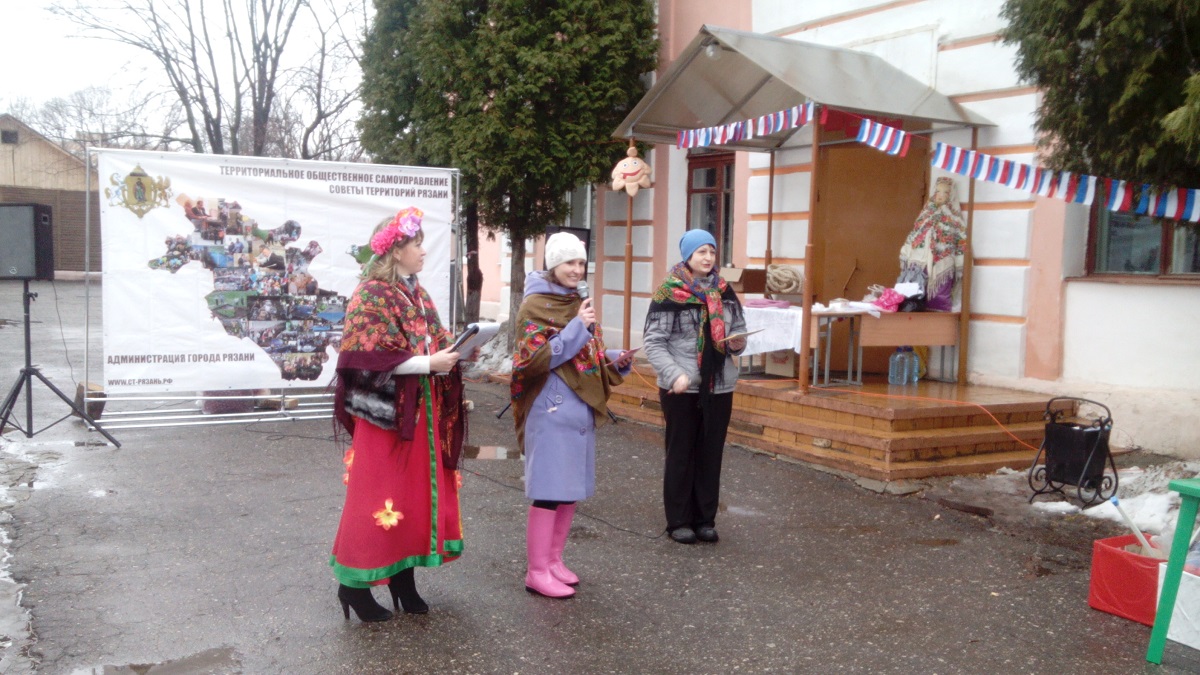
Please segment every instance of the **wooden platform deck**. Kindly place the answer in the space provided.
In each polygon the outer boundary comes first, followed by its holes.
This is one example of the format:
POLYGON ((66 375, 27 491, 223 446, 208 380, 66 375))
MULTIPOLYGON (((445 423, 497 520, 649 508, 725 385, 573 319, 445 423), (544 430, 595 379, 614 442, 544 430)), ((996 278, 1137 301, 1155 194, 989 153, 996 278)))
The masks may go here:
MULTIPOLYGON (((728 436, 730 442, 883 481, 989 472, 1005 467, 1027 470, 1044 435, 1044 411, 1049 397, 1002 388, 924 381, 914 386, 890 386, 883 377, 865 376, 863 385, 812 389, 801 395, 795 381, 760 375, 743 375, 734 394, 734 410, 728 436)), ((643 364, 614 391, 609 406, 616 415, 655 425, 663 424, 653 371, 643 364)))

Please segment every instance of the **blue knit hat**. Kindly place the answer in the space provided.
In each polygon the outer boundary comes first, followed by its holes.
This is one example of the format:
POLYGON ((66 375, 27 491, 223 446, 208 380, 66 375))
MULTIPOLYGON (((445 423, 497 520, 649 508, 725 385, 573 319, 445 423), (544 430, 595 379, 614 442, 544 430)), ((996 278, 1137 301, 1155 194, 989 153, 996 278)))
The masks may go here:
POLYGON ((696 250, 700 247, 707 244, 712 246, 716 250, 716 241, 708 231, 700 229, 694 229, 686 232, 681 239, 679 244, 683 262, 688 261, 696 250))

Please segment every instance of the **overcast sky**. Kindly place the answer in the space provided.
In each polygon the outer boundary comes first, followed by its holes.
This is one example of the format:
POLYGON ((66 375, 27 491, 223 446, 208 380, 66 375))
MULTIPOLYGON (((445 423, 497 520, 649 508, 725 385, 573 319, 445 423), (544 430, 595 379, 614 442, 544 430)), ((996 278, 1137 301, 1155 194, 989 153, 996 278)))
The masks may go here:
MULTIPOLYGON (((82 28, 46 10, 53 0, 0 0, 0 112, 5 112, 10 102, 25 98, 38 107, 54 97, 63 97, 92 86, 110 88, 120 99, 131 92, 130 87, 148 78, 161 84, 161 66, 145 52, 110 40, 81 37, 82 28)), ((304 32, 311 27, 311 18, 302 12, 283 60, 284 67, 295 66, 312 58, 315 42, 304 39, 304 32)), ((324 12, 323 5, 317 3, 318 11, 324 12)))
POLYGON ((25 97, 37 106, 52 98, 64 96, 90 86, 114 86, 131 80, 122 74, 129 64, 138 62, 136 50, 108 41, 76 37, 80 31, 72 24, 45 11, 51 0, 0 0, 0 99, 7 102, 25 97))

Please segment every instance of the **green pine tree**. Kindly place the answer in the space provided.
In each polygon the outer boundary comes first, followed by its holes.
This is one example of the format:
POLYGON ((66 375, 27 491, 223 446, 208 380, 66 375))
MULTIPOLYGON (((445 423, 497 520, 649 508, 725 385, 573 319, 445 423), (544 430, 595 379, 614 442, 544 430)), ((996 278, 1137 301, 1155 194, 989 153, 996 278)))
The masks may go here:
POLYGON ((1054 168, 1166 186, 1200 187, 1200 3, 1195 0, 1007 0, 1001 14, 1010 22, 1003 39, 1017 47, 1017 71, 1023 79, 1036 85, 1042 94, 1036 125, 1040 135, 1039 145, 1047 164, 1054 168))
POLYGON ((611 142, 611 133, 646 91, 643 75, 655 71, 657 48, 653 0, 376 0, 378 12, 365 47, 363 146, 385 161, 448 165, 461 169, 468 202, 477 206, 479 221, 508 235, 512 245, 511 306, 515 311, 524 290, 524 241, 567 217, 567 192, 581 185, 604 180, 626 146, 611 142))

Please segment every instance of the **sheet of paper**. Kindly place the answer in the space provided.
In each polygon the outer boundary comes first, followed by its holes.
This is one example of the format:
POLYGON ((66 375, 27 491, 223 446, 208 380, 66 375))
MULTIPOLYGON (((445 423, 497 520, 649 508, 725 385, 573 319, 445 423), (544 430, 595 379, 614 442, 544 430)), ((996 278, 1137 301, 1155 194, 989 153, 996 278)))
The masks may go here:
POLYGON ((723 342, 738 338, 747 337, 755 334, 761 332, 763 328, 757 329, 728 335, 719 342, 723 342))
POLYGON ((464 357, 491 340, 499 332, 500 324, 495 322, 480 322, 470 324, 464 332, 468 332, 473 328, 477 328, 476 332, 465 341, 458 350, 464 357))

